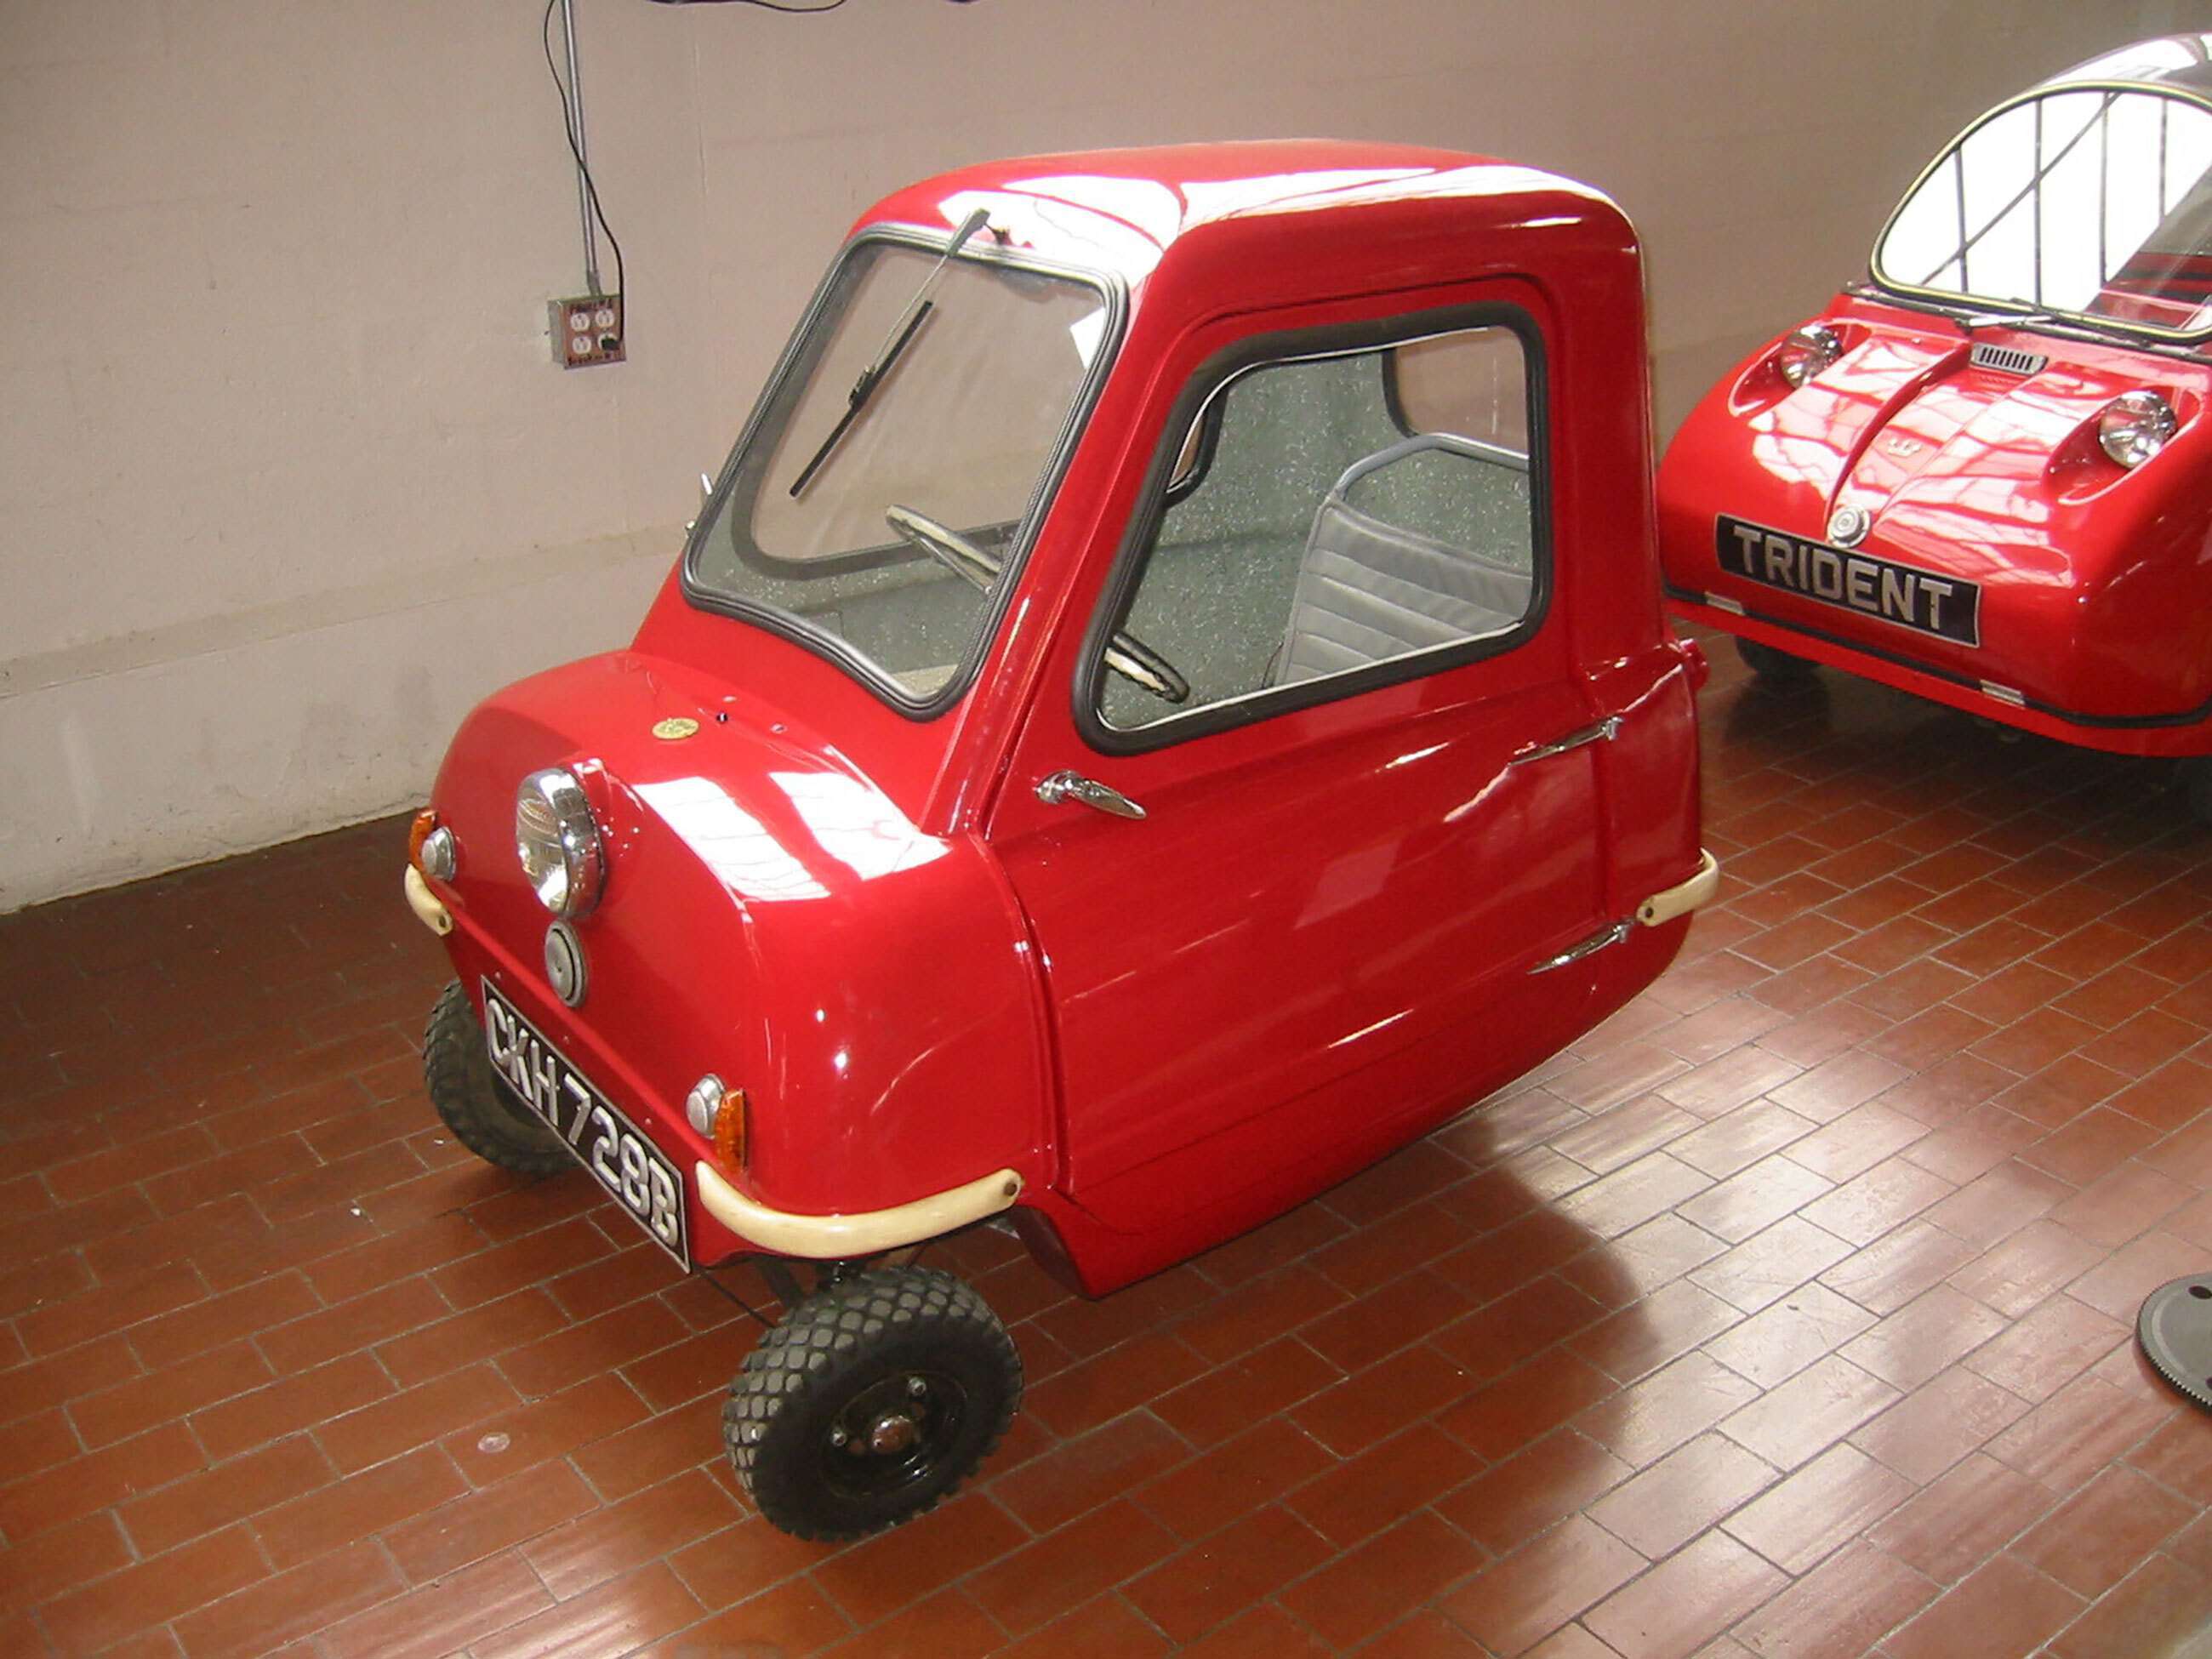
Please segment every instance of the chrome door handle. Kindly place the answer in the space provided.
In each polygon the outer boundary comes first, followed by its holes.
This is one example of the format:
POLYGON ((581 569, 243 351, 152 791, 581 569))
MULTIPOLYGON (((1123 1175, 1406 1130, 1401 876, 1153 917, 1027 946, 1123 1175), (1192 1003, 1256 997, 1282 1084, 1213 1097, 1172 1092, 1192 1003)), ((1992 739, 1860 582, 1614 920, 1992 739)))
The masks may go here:
POLYGON ((1531 975, 1538 975, 1563 968, 1626 940, 1633 930, 1633 922, 1625 921, 1614 924, 1568 948, 1565 951, 1531 967, 1528 971, 1531 975))
POLYGON ((1065 769, 1045 778, 1036 787, 1036 797, 1046 805, 1057 805, 1071 800, 1109 814, 1133 820, 1142 820, 1147 816, 1144 808, 1114 788, 1065 769))
POLYGON ((1621 725, 1621 717, 1616 714, 1608 716, 1590 726, 1580 729, 1552 742, 1532 745, 1511 756, 1509 764, 1518 765, 1552 757, 1591 743, 1613 740, 1621 725))

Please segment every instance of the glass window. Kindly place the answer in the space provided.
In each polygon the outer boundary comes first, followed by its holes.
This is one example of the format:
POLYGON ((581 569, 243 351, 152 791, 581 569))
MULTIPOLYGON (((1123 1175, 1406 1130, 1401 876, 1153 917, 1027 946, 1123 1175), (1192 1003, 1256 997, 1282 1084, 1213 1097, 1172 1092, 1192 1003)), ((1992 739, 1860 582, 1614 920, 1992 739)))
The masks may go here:
POLYGON ((1106 650, 1097 711, 1107 726, 1127 732, 1274 691, 1483 641, 1506 647, 1536 617, 1544 578, 1530 465, 1531 379, 1522 336, 1506 325, 1486 325, 1367 349, 1278 359, 1235 373, 1212 391, 1188 428, 1172 434, 1177 462, 1120 630, 1106 650))
POLYGON ((1900 207, 1876 249, 1875 276, 1890 286, 1972 301, 1996 301, 2168 332, 2196 332, 2212 325, 2212 112, 2185 100, 2151 92, 2090 88, 2051 92, 2002 109, 1968 132, 1930 169, 1900 207))
POLYGON ((1003 590, 1006 568, 1104 347, 1111 313, 1104 293, 1086 283, 966 251, 938 270, 943 249, 876 238, 849 249, 744 440, 726 490, 711 504, 691 554, 689 574, 696 592, 766 612, 799 633, 838 641, 917 703, 944 692, 976 649, 1003 590))

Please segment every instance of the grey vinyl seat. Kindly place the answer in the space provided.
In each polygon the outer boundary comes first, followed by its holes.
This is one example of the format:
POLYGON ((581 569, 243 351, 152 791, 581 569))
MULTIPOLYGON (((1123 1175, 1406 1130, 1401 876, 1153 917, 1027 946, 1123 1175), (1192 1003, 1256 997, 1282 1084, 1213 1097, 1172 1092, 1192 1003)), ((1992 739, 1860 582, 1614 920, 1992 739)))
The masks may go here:
POLYGON ((1527 459, 1489 445, 1438 433, 1412 437, 1357 462, 1339 477, 1317 510, 1299 565, 1287 627, 1270 683, 1285 685, 1353 670, 1441 646, 1509 631, 1527 617, 1532 596, 1532 572, 1384 521, 1350 504, 1349 493, 1362 478, 1415 454, 1440 450, 1478 463, 1528 467, 1527 459))

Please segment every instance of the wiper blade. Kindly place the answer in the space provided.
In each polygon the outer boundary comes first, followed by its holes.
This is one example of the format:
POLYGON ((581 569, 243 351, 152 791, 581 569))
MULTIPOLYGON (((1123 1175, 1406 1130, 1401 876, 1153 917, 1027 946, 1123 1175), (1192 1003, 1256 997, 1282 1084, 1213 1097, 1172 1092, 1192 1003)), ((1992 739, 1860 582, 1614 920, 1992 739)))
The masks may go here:
POLYGON ((1978 328, 1999 325, 2029 327, 2075 320, 2055 312, 2030 310, 2026 312, 1997 312, 1972 313, 1959 316, 1956 319, 1962 330, 1970 333, 1978 328))
POLYGON ((823 466, 902 355, 934 307, 930 295, 949 263, 966 241, 988 222, 989 210, 980 207, 958 227, 945 251, 890 331, 874 360, 860 374, 848 393, 848 407, 791 484, 788 493, 793 499, 799 495, 823 466))

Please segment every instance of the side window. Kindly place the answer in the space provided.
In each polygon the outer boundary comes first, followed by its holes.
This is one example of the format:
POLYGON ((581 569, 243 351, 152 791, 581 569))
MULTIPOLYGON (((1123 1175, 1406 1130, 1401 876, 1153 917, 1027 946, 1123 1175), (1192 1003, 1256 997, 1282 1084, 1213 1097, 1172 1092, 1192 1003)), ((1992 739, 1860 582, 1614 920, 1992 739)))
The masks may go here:
POLYGON ((1188 425, 1170 436, 1177 457, 1119 630, 1106 642, 1095 712, 1109 731, 1132 732, 1274 692, 1439 653, 1437 665, 1465 659, 1474 648, 1508 649, 1536 618, 1547 580, 1528 437, 1536 420, 1528 350, 1516 329, 1494 324, 1349 351, 1281 356, 1231 372, 1211 390, 1188 425))

